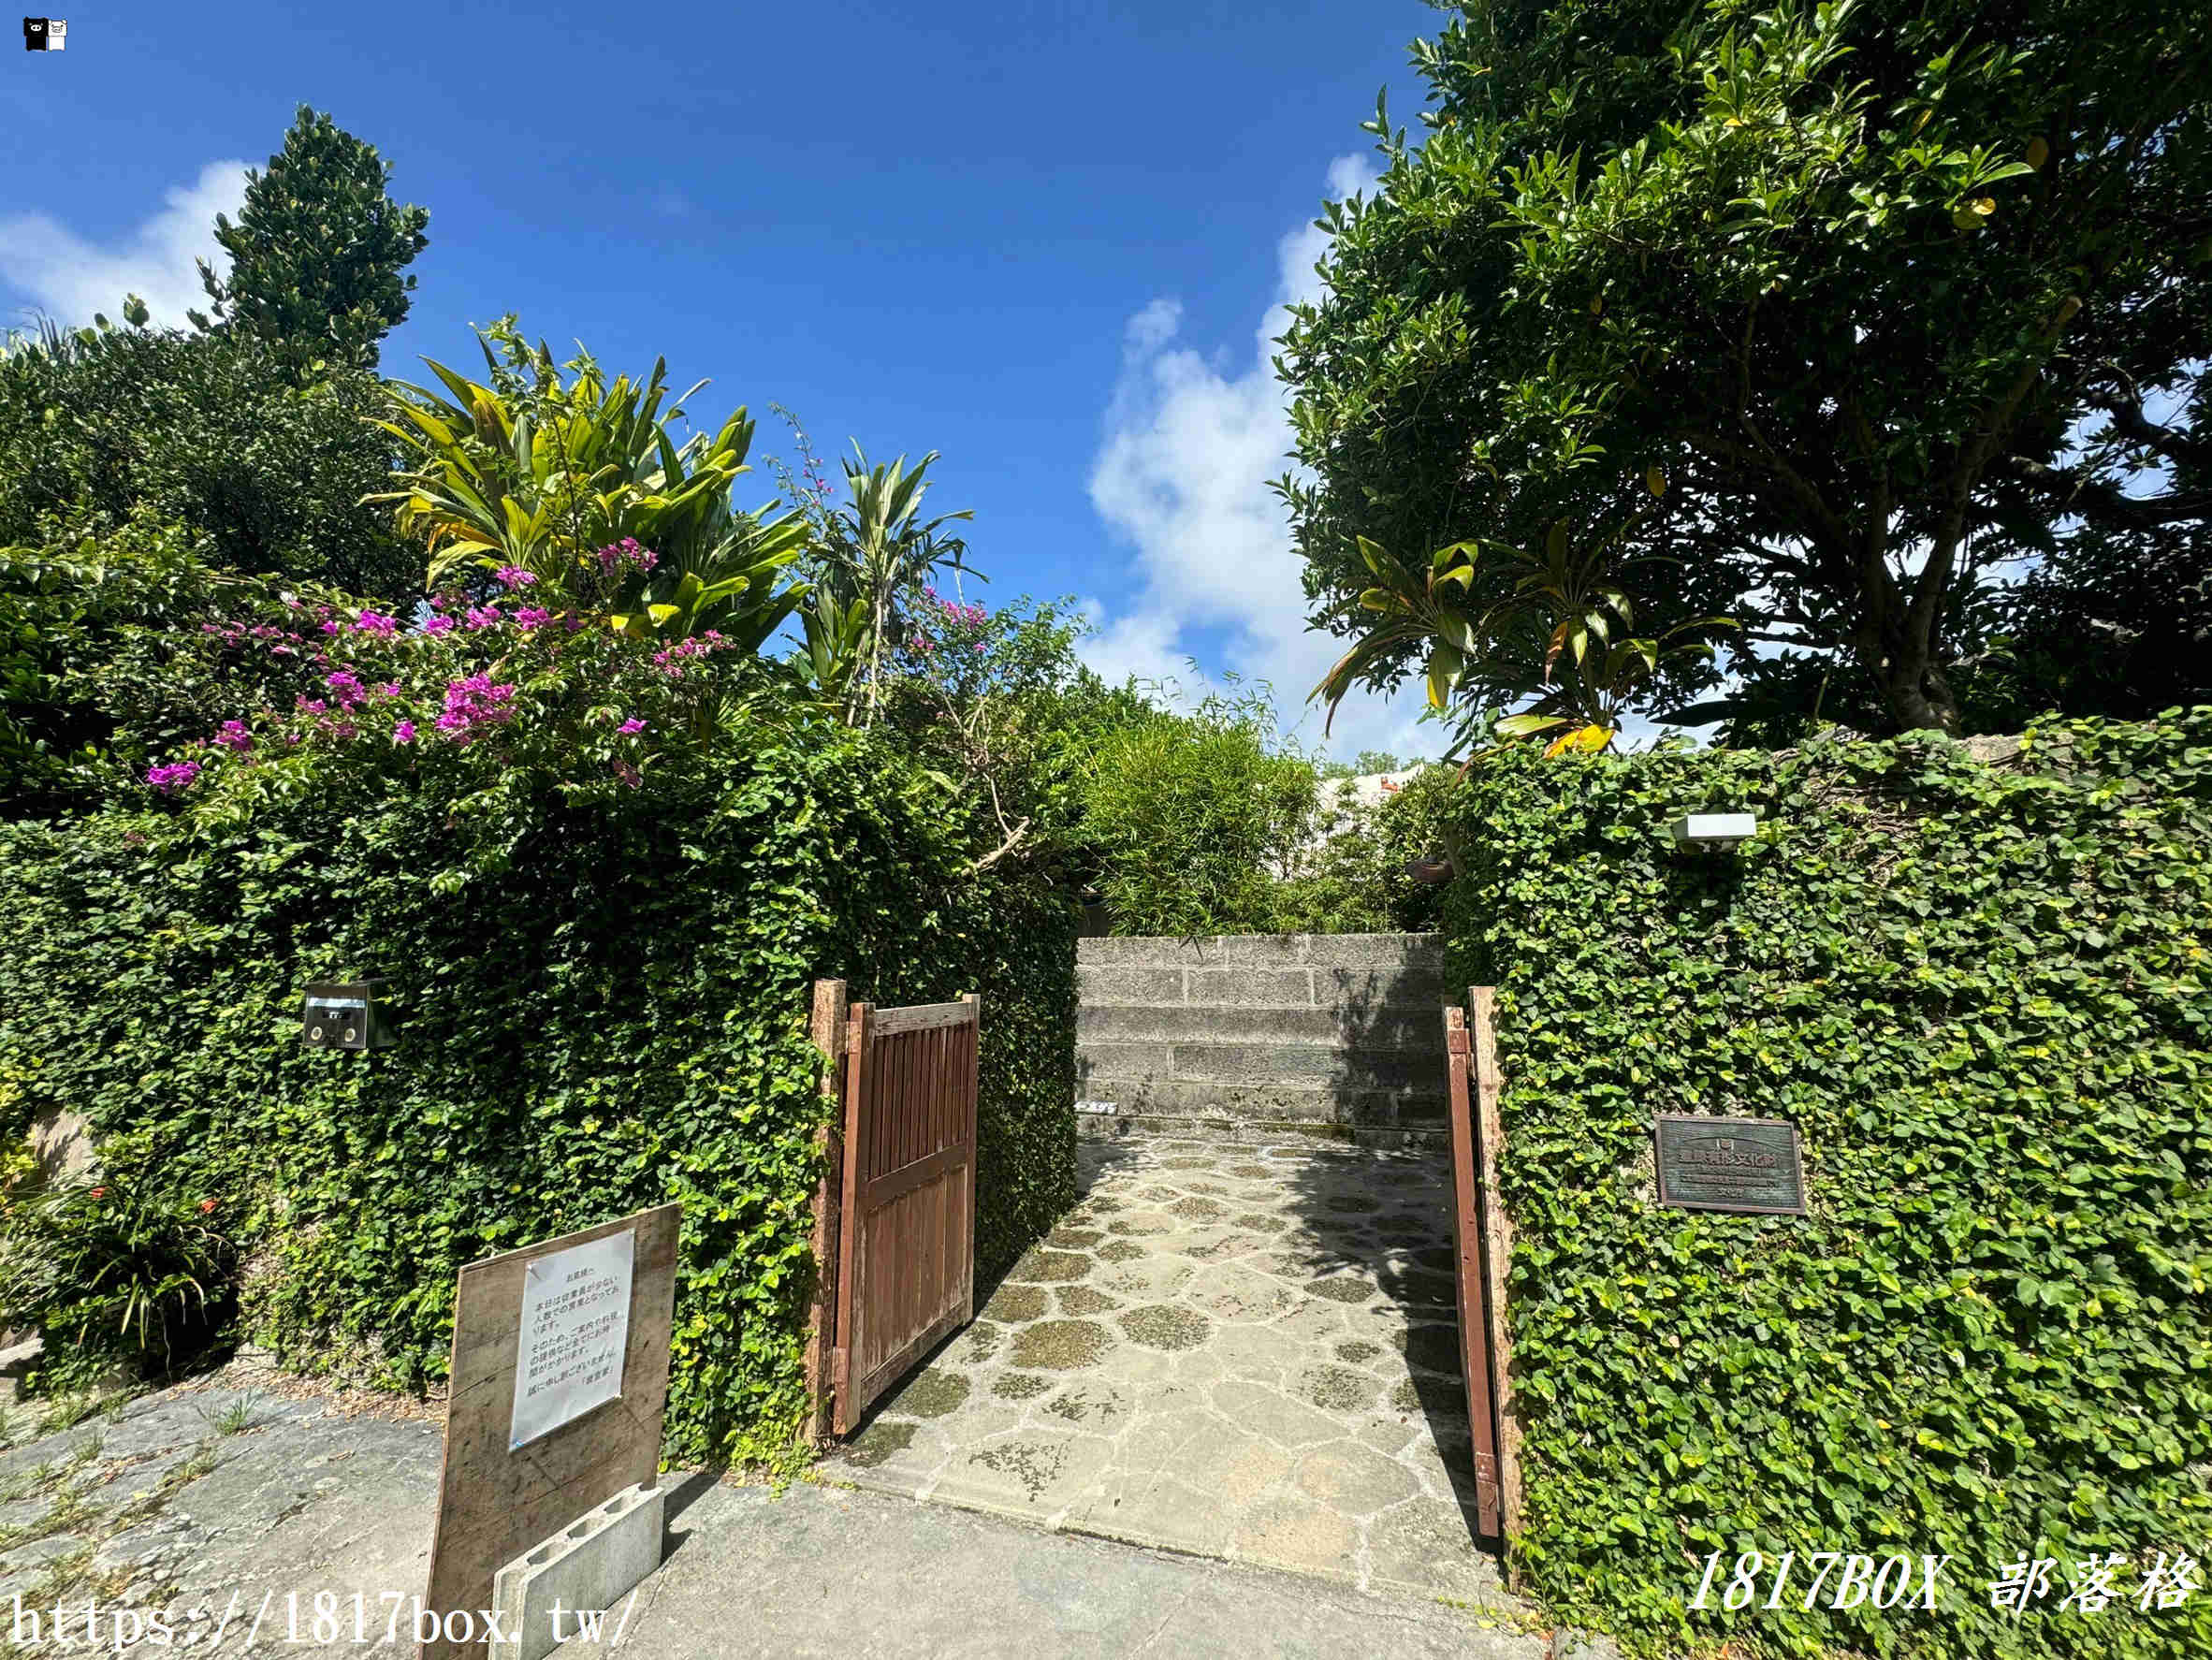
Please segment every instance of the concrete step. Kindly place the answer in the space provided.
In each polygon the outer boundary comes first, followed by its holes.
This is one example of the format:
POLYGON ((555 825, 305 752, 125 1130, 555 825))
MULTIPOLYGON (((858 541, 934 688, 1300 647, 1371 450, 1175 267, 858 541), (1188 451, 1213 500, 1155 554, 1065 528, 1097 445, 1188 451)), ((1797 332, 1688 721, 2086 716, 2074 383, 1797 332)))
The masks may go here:
POLYGON ((1221 1141, 1243 1145, 1285 1144, 1346 1145, 1377 1150, 1408 1150, 1441 1158, 1448 1157, 1449 1136, 1440 1123, 1434 1128, 1396 1128, 1260 1120, 1229 1120, 1134 1113, 1105 1115, 1085 1114, 1078 1117, 1078 1135, 1084 1140, 1104 1141, 1148 1136, 1221 1141))
POLYGON ((1430 1049, 1411 1051, 1359 1049, 1305 1044, 1188 1042, 1179 1043, 1108 1043, 1079 1041, 1076 1056, 1079 1077, 1087 1080, 1174 1080, 1262 1085, 1285 1083, 1343 1090, 1419 1087, 1441 1091, 1447 1082, 1447 1058, 1440 1041, 1430 1049))
POLYGON ((1170 1043, 1185 1041, 1238 1043, 1302 1044, 1365 1049, 1434 1051, 1441 1066, 1445 1041, 1441 1004, 1393 1000, 1361 1016, 1326 1008, 1287 1008, 1136 1004, 1085 1004, 1078 1011, 1077 1043, 1170 1043))
POLYGON ((1418 968, 1442 973, 1444 958, 1440 934, 1407 934, 1246 936, 1203 937, 1192 939, 1154 937, 1107 937, 1079 939, 1078 966, 1128 968, 1312 967, 1327 968, 1418 968))
POLYGON ((1438 1007, 1448 997, 1441 969, 1423 967, 1171 968, 1108 966, 1078 966, 1079 997, 1084 1006, 1210 1006, 1278 1009, 1313 1008, 1343 1010, 1353 1019, 1365 1019, 1386 1007, 1409 1005, 1438 1007))
POLYGON ((1171 1078, 1111 1079, 1084 1076, 1079 1059, 1078 1111, 1165 1114, 1222 1119, 1385 1125, 1442 1122, 1444 1091, 1413 1085, 1398 1087, 1346 1087, 1295 1080, 1254 1085, 1171 1078))

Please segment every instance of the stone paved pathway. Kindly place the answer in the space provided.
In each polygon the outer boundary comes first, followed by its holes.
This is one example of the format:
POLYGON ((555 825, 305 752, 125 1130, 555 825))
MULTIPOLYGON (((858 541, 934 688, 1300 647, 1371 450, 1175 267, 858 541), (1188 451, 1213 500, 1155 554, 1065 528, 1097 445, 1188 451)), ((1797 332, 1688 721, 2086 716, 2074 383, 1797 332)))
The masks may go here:
POLYGON ((1492 1557, 1472 1543, 1471 1449, 1457 1354, 1447 1169, 1436 1156, 1146 1139, 1082 1143, 1083 1201, 995 1291, 977 1318, 885 1405, 824 1473, 876 1491, 1025 1518, 1057 1528, 1472 1603, 1505 1603, 1492 1557))

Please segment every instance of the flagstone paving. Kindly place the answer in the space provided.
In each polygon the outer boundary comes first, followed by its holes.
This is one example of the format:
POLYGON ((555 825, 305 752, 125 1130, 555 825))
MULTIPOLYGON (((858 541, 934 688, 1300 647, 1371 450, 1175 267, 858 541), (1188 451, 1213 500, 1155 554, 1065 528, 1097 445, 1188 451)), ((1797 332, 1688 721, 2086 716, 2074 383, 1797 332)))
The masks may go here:
POLYGON ((1472 1541, 1471 1446, 1459 1366, 1447 1169, 1435 1156, 1150 1139, 1081 1143, 1082 1201, 992 1293, 975 1321, 890 1398, 824 1473, 876 1491, 1033 1520, 1055 1528, 1330 1577, 1371 1590, 1412 1591, 1468 1602, 1504 1601, 1492 1557, 1472 1541))

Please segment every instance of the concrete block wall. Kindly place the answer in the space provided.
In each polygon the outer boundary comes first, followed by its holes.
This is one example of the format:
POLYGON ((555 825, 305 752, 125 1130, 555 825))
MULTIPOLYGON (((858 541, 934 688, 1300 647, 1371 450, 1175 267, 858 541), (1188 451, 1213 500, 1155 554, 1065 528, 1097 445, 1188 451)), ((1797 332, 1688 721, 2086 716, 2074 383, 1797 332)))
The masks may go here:
POLYGON ((1448 999, 1440 938, 1434 934, 1232 936, 1201 939, 1094 938, 1078 940, 1080 1003, 1077 1038, 1079 1122, 1086 1134, 1205 1133, 1258 1140, 1305 1133, 1378 1145, 1442 1143, 1447 1081, 1442 1011, 1448 999))

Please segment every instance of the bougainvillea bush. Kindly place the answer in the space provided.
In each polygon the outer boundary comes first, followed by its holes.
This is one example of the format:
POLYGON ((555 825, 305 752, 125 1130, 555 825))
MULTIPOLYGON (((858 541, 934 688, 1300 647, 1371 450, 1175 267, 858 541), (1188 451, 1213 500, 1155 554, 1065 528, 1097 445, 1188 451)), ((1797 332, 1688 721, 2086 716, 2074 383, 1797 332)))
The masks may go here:
POLYGON ((709 633, 664 645, 535 604, 524 572, 503 572, 477 595, 441 594, 417 617, 300 602, 284 636, 211 634, 224 650, 303 652, 303 683, 146 761, 138 799, 90 816, 0 828, 0 1064, 15 1129, 58 1106, 87 1112, 99 1143, 158 1130, 177 1192, 221 1197, 220 1222, 244 1260, 243 1324, 291 1361, 419 1388, 445 1372, 455 1270, 473 1259, 671 1199, 685 1203, 667 1451, 671 1458, 787 1458, 798 1420, 820 1070, 805 1033, 810 982, 841 975, 855 995, 902 1002, 981 990, 985 1012, 979 1231, 987 1268, 1009 1260, 1072 1198, 1072 911, 1048 895, 974 874, 943 828, 942 788, 888 745, 814 717, 759 663, 709 633), (367 1056, 303 1049, 298 1028, 305 983, 381 976, 400 1042, 367 1056))
POLYGON ((1515 1550, 1528 1582, 1566 1617, 1620 1632, 1638 1653, 1728 1641, 1728 1654, 2166 1657, 2212 1650, 2212 707, 2141 723, 2046 723, 2014 755, 1986 763, 1949 739, 1815 743, 1783 753, 1691 751, 1551 759, 1512 749, 1479 764, 1448 809, 1468 869, 1446 901, 1456 982, 1499 986, 1505 1197, 1517 1225, 1508 1313, 1525 1440, 1526 1528, 1515 1550), (1661 1209, 1653 1192, 1652 1118, 1661 1112, 1786 1118, 1803 1134, 1807 1216, 1661 1209), (1858 1606, 1804 1609, 1821 1551, 1949 1556, 1933 1612, 1858 1606), (1757 837, 1726 855, 1681 852, 1664 826, 1685 811, 1755 811, 1757 837), (1766 1559, 1754 1606, 1691 1611, 1709 1552, 1721 1552, 1713 1606, 1745 1551, 1766 1559), (2009 1566, 2043 1564, 2049 1592, 2016 1613, 1991 1601, 2009 1566), (2067 1606, 2088 1564, 2115 1566, 2113 1603, 2067 1606), (2164 1607, 2152 1576, 2192 1557, 2200 1590, 2164 1607), (1792 1592, 1768 1607, 1783 1553, 1796 1552, 1792 1592))

